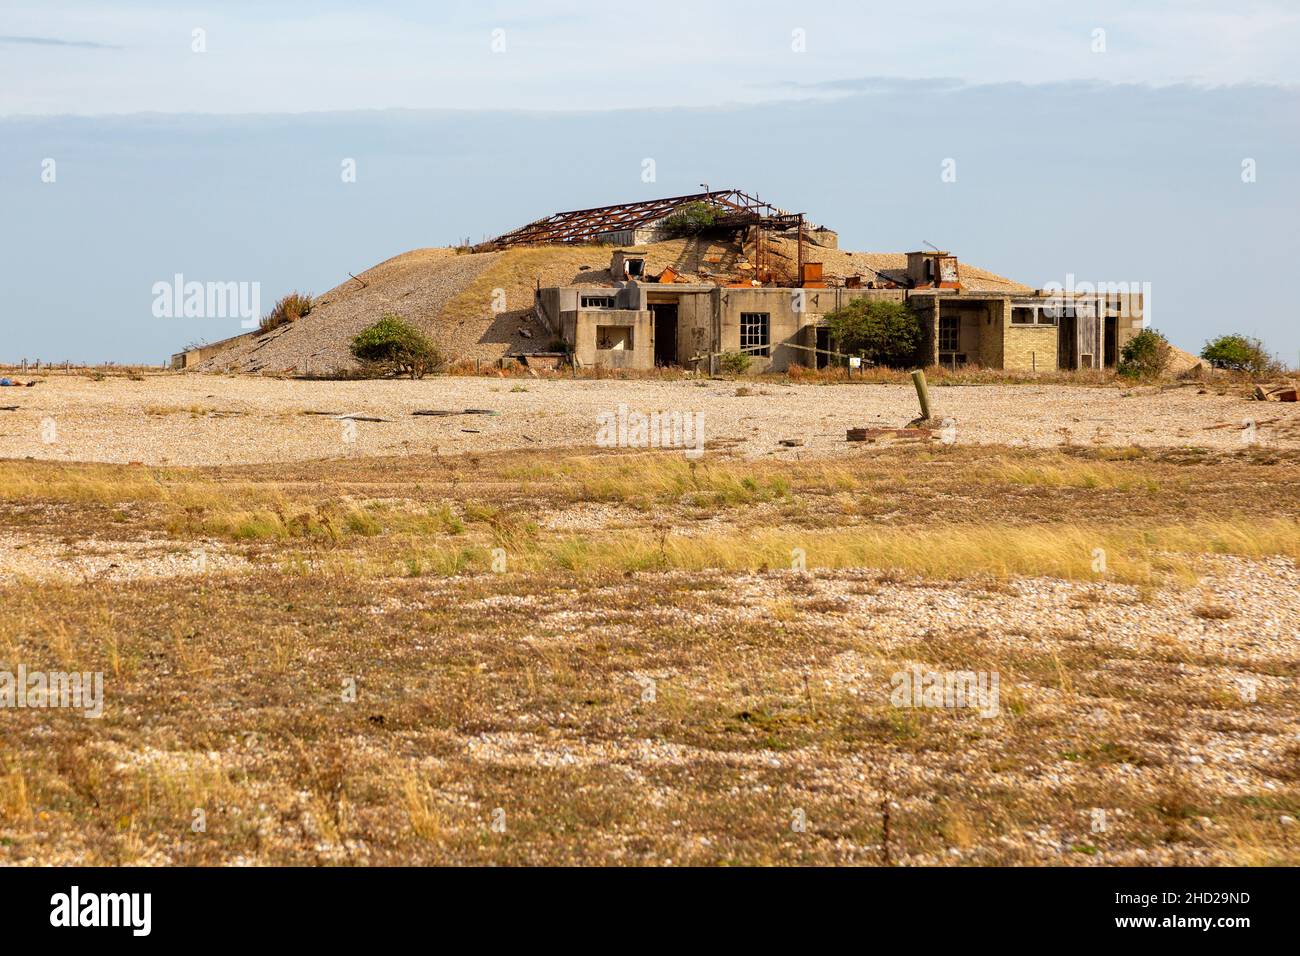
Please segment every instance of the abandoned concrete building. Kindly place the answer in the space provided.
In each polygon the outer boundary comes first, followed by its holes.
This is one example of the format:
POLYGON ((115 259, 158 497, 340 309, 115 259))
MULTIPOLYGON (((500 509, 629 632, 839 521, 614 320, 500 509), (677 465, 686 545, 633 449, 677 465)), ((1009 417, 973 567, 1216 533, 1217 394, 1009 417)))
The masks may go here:
POLYGON ((604 243, 612 245, 608 278, 590 283, 537 288, 535 314, 579 365, 644 370, 666 365, 711 370, 721 354, 740 352, 751 356, 750 372, 781 371, 795 365, 819 367, 851 359, 838 353, 824 316, 857 298, 887 298, 906 303, 920 318, 925 342, 917 363, 1037 371, 1113 367, 1125 342, 1143 327, 1142 293, 1129 290, 1082 294, 1038 290, 962 265, 954 254, 936 249, 892 254, 842 253, 835 232, 737 190, 716 191, 556 214, 484 243, 484 249, 552 243, 604 243), (682 213, 705 210, 709 230, 739 236, 736 256, 709 256, 695 263, 694 275, 672 265, 652 275, 638 247, 680 235, 682 213))
POLYGON ((734 352, 749 356, 749 373, 861 363, 863 356, 845 354, 826 317, 857 299, 887 299, 906 304, 920 320, 922 346, 911 359, 918 365, 972 366, 1042 372, 1115 366, 1122 347, 1143 325, 1149 302, 1123 284, 1086 294, 1040 290, 987 271, 935 247, 906 253, 843 250, 836 232, 736 189, 728 189, 554 214, 474 247, 415 249, 380 263, 317 297, 308 313, 173 355, 175 369, 293 374, 354 371, 353 336, 385 315, 395 314, 429 336, 450 362, 514 361, 637 370, 672 367, 708 372, 736 366, 734 352))

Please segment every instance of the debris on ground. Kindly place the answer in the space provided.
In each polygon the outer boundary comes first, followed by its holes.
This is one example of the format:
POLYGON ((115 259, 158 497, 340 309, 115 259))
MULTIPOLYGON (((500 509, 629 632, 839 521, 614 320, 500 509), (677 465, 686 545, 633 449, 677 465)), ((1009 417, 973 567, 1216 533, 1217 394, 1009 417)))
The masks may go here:
POLYGON ((449 417, 461 415, 494 415, 499 414, 494 410, 489 409, 468 408, 461 410, 439 410, 435 409, 425 410, 416 410, 411 413, 413 416, 436 417, 449 417))
POLYGON ((863 427, 865 428, 851 428, 847 430, 846 440, 857 442, 875 442, 881 439, 898 439, 920 441, 933 439, 935 430, 931 428, 913 428, 863 427))
POLYGON ((1239 429, 1243 429, 1251 426, 1258 427, 1277 423, 1283 420, 1281 417, 1257 421, 1245 420, 1241 422, 1234 422, 1218 423, 1204 428, 1203 430, 1215 430, 1231 428, 1239 429))
POLYGON ((1295 383, 1286 382, 1273 384, 1256 384, 1253 391, 1253 397, 1259 401, 1294 402, 1300 399, 1300 390, 1295 383))

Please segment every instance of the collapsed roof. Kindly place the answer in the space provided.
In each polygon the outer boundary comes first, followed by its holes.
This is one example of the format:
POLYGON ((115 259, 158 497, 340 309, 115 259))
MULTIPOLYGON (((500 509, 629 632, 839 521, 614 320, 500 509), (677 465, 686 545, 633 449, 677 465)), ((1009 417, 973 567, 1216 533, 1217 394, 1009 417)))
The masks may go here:
POLYGON ((737 189, 725 189, 680 196, 625 203, 557 213, 513 230, 475 247, 476 252, 529 244, 594 242, 613 233, 650 226, 693 204, 704 203, 718 207, 719 215, 716 225, 723 228, 760 224, 770 227, 797 227, 803 220, 803 214, 789 212, 737 189))

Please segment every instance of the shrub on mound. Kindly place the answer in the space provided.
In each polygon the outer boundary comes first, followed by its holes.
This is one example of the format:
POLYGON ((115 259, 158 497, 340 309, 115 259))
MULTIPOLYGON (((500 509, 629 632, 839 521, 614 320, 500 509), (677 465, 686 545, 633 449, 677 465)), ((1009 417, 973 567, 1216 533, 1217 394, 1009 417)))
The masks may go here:
POLYGON ((442 358, 436 347, 422 332, 406 323, 398 315, 388 314, 355 337, 351 344, 351 353, 368 369, 380 374, 407 375, 414 379, 421 378, 442 362, 442 358))
POLYGON ((700 201, 687 204, 681 207, 662 221, 661 230, 667 237, 674 238, 698 235, 708 231, 717 223, 719 216, 719 208, 710 203, 700 201))
POLYGON ((1211 364, 1213 368, 1257 374, 1271 374, 1277 371, 1278 364, 1265 350, 1262 342, 1258 339, 1236 334, 1228 334, 1207 342, 1200 356, 1211 364))
POLYGON ((1159 377, 1168 369, 1172 356, 1172 349, 1166 338, 1154 329, 1143 329, 1125 344, 1121 350, 1120 359, 1117 370, 1120 375, 1138 379, 1151 379, 1159 377))
POLYGON ((266 332, 290 322, 296 321, 300 318, 310 313, 313 305, 313 297, 309 294, 302 294, 295 291, 282 297, 273 308, 271 312, 260 321, 260 331, 266 332))

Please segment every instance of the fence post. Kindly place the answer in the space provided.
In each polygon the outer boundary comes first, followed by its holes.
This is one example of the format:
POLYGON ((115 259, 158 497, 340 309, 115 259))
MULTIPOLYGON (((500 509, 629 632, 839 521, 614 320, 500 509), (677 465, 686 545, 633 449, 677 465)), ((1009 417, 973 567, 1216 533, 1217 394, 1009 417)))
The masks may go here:
POLYGON ((931 417, 931 409, 928 394, 928 389, 925 376, 923 370, 918 369, 911 373, 911 377, 916 390, 921 409, 921 418, 928 421, 931 417))

